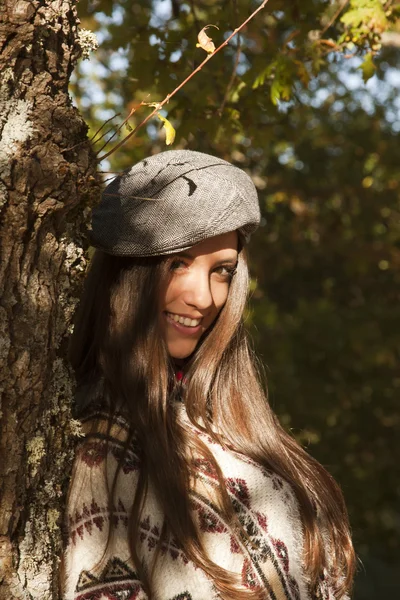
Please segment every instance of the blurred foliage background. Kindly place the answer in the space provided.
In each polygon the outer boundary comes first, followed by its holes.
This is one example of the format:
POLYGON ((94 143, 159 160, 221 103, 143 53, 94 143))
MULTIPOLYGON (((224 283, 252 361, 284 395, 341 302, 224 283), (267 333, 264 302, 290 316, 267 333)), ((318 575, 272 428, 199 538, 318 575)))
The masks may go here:
MULTIPOLYGON (((267 370, 271 402, 283 423, 341 483, 349 509, 356 549, 362 561, 356 581, 354 600, 376 600, 399 597, 400 534, 400 418, 397 404, 400 390, 400 71, 400 2, 375 0, 271 0, 255 19, 178 92, 161 113, 177 130, 173 146, 214 153, 249 171, 258 189, 263 213, 262 226, 251 243, 251 265, 254 278, 249 327, 267 370)), ((81 0, 78 6, 82 27, 97 33, 99 48, 88 61, 82 61, 74 74, 71 91, 93 134, 104 125, 93 142, 100 159, 153 109, 141 106, 117 132, 129 112, 143 102, 161 102, 207 55, 196 45, 198 32, 208 23, 218 26, 207 30, 217 47, 260 3, 247 0, 81 0)), ((162 123, 155 118, 100 165, 106 178, 148 155, 166 149, 162 123)))

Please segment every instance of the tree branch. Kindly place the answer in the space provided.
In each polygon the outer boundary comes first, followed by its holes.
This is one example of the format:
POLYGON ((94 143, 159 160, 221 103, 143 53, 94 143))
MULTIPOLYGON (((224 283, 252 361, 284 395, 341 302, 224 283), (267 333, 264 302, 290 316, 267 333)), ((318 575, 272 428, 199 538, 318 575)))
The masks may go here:
POLYGON ((226 40, 211 53, 207 55, 201 64, 191 72, 189 76, 161 101, 157 105, 151 113, 144 119, 122 140, 112 149, 98 158, 99 162, 107 158, 129 140, 142 127, 155 115, 159 112, 162 108, 191 78, 203 68, 208 61, 212 58, 223 48, 227 45, 234 36, 246 26, 248 22, 254 18, 256 14, 262 10, 265 7, 269 0, 263 0, 259 7, 238 27, 230 34, 226 40))
POLYGON ((321 38, 326 32, 333 24, 337 19, 347 4, 348 4, 349 0, 344 0, 342 4, 340 5, 338 9, 329 21, 325 26, 320 33, 321 38))
MULTIPOLYGON (((137 106, 133 107, 128 115, 124 120, 114 132, 113 134, 97 152, 96 154, 98 155, 111 141, 121 130, 122 128, 129 120, 136 111, 139 108, 145 104, 144 100, 137 105, 137 106)), ((101 137, 99 140, 96 141, 100 141, 101 137)))

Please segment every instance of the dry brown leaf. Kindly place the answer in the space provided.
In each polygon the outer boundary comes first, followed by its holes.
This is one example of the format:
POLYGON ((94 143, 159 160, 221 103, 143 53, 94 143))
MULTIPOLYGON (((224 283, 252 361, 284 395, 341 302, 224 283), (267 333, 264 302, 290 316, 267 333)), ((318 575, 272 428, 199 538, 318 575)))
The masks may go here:
POLYGON ((215 50, 215 46, 211 38, 206 34, 206 30, 210 27, 215 27, 213 28, 220 29, 216 26, 211 24, 206 26, 199 32, 198 37, 198 42, 195 47, 200 47, 208 53, 212 54, 215 50))

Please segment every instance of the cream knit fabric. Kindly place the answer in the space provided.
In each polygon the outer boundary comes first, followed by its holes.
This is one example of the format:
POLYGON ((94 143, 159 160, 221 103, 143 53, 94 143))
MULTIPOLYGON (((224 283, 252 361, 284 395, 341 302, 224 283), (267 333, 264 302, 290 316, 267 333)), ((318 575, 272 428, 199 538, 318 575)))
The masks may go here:
MULTIPOLYGON (((215 489, 218 483, 209 463, 201 459, 194 460, 196 479, 191 495, 195 515, 205 548, 212 560, 222 567, 237 574, 244 588, 251 588, 256 585, 265 588, 267 600, 312 600, 302 568, 303 537, 298 505, 291 487, 284 480, 244 456, 223 447, 190 424, 182 404, 179 413, 186 427, 191 427, 212 452, 222 471, 228 492, 239 519, 253 543, 246 550, 233 531, 221 518, 215 502, 215 489)), ((127 526, 141 464, 133 441, 124 459, 117 483, 114 508, 112 512, 113 532, 109 540, 108 492, 123 451, 123 444, 127 434, 127 426, 122 418, 115 418, 111 431, 107 431, 106 416, 98 414, 96 432, 87 435, 78 448, 68 503, 68 541, 64 557, 65 583, 65 600, 145 600, 147 597, 143 590, 130 557, 127 526)), ((211 582, 201 569, 188 560, 174 540, 170 540, 163 545, 157 561, 153 582, 154 600, 215 600, 219 597, 211 582)), ((139 555, 145 565, 151 566, 164 518, 150 485, 143 511, 140 526, 139 555)), ((322 583, 318 599, 335 600, 326 581, 322 583)), ((93 421, 85 423, 86 432, 90 431, 93 421)))

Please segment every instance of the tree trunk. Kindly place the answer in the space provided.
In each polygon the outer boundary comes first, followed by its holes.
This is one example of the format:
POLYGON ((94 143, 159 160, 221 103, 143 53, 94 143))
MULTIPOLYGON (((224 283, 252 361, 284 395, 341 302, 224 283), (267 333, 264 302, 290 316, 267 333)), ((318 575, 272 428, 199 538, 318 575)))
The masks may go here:
POLYGON ((53 599, 59 596, 57 574, 62 540, 61 529, 67 475, 70 467, 74 438, 79 430, 70 413, 72 381, 64 360, 65 340, 85 263, 82 246, 88 209, 98 194, 95 163, 86 135, 87 129, 77 110, 71 104, 67 90, 70 74, 81 51, 77 29, 77 19, 73 0, 3 0, 0 10, 0 216, 0 399, 0 599, 53 599))

